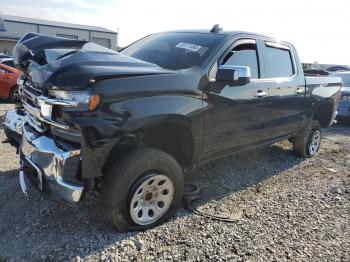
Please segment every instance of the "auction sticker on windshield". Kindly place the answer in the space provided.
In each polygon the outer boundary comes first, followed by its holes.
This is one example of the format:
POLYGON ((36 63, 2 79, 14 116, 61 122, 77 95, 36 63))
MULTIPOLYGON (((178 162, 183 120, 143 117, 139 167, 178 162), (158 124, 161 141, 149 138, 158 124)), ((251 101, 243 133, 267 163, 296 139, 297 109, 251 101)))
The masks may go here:
POLYGON ((202 46, 194 44, 181 42, 176 45, 177 48, 181 48, 196 52, 201 48, 202 48, 202 46))

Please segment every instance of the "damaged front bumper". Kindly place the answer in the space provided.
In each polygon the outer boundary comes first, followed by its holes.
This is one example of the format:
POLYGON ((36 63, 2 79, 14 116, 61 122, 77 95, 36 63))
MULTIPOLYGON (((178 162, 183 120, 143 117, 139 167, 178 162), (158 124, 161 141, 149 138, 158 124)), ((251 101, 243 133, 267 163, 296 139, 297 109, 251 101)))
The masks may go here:
POLYGON ((78 173, 81 160, 80 149, 75 148, 71 148, 66 145, 64 149, 61 145, 56 144, 54 140, 44 135, 38 135, 25 123, 22 130, 23 134, 20 149, 20 162, 21 166, 20 171, 20 178, 22 190, 26 192, 26 186, 24 180, 24 175, 40 190, 47 191, 55 200, 63 200, 70 203, 77 203, 81 198, 84 188, 84 183, 76 179, 78 173))
POLYGON ((18 108, 11 110, 7 111, 5 116, 3 117, 2 122, 3 127, 4 125, 4 130, 9 142, 15 142, 15 145, 19 145, 22 137, 22 127, 23 123, 27 120, 27 116, 24 111, 18 108))

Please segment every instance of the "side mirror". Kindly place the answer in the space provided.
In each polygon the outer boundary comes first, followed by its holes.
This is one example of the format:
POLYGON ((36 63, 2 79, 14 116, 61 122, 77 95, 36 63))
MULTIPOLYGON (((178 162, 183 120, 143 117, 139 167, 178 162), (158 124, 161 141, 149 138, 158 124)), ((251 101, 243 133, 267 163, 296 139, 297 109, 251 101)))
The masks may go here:
POLYGON ((216 82, 221 83, 227 84, 230 86, 246 85, 246 84, 250 83, 251 77, 250 67, 244 66, 239 66, 221 65, 218 69, 216 75, 216 82))

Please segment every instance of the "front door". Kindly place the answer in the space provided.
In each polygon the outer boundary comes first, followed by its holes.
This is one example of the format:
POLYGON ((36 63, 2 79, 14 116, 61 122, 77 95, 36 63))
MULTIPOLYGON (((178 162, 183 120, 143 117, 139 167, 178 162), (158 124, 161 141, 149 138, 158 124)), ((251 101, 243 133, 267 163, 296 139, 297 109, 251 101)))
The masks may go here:
POLYGON ((204 159, 213 158, 228 153, 234 149, 259 143, 264 139, 265 109, 269 104, 268 89, 265 83, 259 81, 261 74, 261 63, 259 57, 259 52, 255 39, 243 39, 235 42, 233 45, 213 67, 209 75, 215 76, 216 68, 221 65, 249 66, 251 71, 251 82, 243 86, 231 86, 213 82, 209 83, 205 90, 204 99, 204 122, 203 126, 204 138, 203 151, 204 155, 204 159))

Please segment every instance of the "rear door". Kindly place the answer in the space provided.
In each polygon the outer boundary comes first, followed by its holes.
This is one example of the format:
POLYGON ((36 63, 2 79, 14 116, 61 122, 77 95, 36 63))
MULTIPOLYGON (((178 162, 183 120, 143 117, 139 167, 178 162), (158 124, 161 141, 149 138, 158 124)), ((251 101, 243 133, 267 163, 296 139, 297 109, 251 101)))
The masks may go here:
POLYGON ((305 95, 305 82, 300 65, 298 66, 299 61, 293 47, 286 43, 278 43, 264 40, 260 40, 259 44, 262 56, 262 62, 265 69, 260 80, 268 89, 269 98, 270 104, 264 109, 267 116, 265 126, 266 138, 270 138, 273 139, 285 136, 294 132, 300 124, 305 95))
POLYGON ((265 117, 266 117, 265 110, 268 103, 268 89, 264 82, 260 81, 262 73, 262 66, 260 56, 260 52, 255 39, 251 39, 241 39, 234 41, 232 45, 223 53, 219 60, 215 63, 210 71, 209 77, 214 80, 207 85, 204 92, 204 122, 203 126, 204 138, 203 148, 204 158, 211 158, 228 153, 235 149, 259 143, 263 140, 265 117), (242 86, 231 86, 215 82, 214 79, 218 66, 223 65, 250 66, 252 78, 250 83, 242 86))

